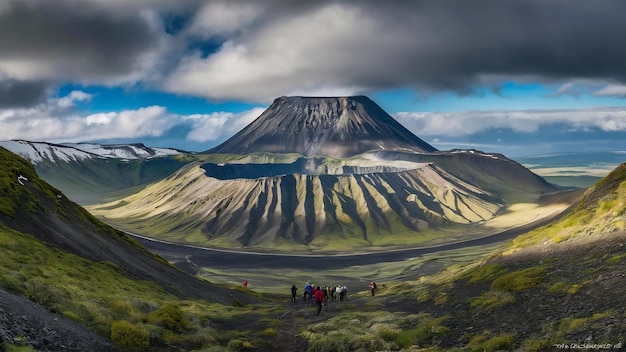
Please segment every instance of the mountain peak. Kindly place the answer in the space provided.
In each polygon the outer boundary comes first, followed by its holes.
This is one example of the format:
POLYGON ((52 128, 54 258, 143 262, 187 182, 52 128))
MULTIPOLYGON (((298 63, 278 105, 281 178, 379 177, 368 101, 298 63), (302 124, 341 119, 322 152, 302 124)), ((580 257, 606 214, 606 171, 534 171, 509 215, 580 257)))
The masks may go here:
POLYGON ((326 97, 283 96, 274 100, 270 107, 266 110, 254 121, 234 136, 220 145, 207 152, 214 153, 226 153, 245 154, 260 151, 278 153, 298 153, 308 156, 319 155, 339 158, 352 156, 373 150, 385 150, 404 149, 428 153, 437 150, 416 136, 404 127, 366 96, 326 97))

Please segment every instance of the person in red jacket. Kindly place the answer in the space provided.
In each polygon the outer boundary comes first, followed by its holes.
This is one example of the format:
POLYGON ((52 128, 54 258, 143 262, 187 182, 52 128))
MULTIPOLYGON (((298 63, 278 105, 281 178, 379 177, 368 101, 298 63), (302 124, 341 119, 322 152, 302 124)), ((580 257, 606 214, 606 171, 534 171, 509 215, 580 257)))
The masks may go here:
POLYGON ((375 294, 375 290, 376 292, 377 287, 376 283, 373 281, 372 281, 369 286, 369 287, 371 291, 371 295, 374 296, 375 294))
POLYGON ((324 302, 324 291, 320 289, 319 285, 315 291, 314 290, 314 295, 315 301, 318 307, 317 311, 317 315, 319 315, 321 311, 323 302, 324 302))

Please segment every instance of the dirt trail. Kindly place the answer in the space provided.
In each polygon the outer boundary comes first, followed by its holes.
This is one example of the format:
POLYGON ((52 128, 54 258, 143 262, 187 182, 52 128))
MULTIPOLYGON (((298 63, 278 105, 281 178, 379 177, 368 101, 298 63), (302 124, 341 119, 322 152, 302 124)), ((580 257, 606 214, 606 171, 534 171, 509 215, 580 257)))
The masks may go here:
POLYGON ((337 310, 343 305, 361 305, 366 299, 357 296, 349 297, 349 300, 341 301, 338 298, 334 300, 328 300, 319 315, 317 315, 317 306, 310 301, 304 302, 300 296, 296 303, 285 302, 281 303, 286 308, 286 312, 278 317, 282 323, 279 328, 275 342, 272 347, 272 351, 306 351, 308 347, 308 343, 301 335, 301 329, 311 325, 323 322, 328 319, 333 317, 337 310))

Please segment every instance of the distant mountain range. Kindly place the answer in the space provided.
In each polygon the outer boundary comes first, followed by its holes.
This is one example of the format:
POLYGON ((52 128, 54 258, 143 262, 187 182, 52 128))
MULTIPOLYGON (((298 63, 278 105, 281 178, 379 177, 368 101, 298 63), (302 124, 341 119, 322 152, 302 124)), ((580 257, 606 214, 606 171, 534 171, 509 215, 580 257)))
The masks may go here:
POLYGON ((55 144, 43 142, 34 142, 23 140, 12 140, 10 141, 0 141, 1 146, 30 161, 35 164, 42 162, 55 162, 62 161, 64 162, 77 161, 88 159, 100 159, 105 158, 134 160, 180 154, 179 150, 167 148, 149 148, 142 144, 132 144, 106 145, 90 143, 69 143, 55 144))
POLYGON ((141 144, 119 145, 107 145, 83 143, 71 144, 57 144, 19 140, 12 141, 0 141, 1 146, 30 161, 35 165, 37 172, 43 179, 61 189, 68 197, 81 204, 87 204, 96 203, 113 196, 119 196, 118 192, 133 192, 133 187, 143 186, 166 177, 190 161, 191 154, 174 149, 162 148, 150 148, 141 144))

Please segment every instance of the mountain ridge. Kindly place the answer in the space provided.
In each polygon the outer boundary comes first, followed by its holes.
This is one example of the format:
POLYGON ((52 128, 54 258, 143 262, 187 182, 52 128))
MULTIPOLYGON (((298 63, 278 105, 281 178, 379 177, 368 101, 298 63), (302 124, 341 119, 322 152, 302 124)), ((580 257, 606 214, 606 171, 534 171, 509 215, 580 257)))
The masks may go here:
POLYGON ((97 203, 119 192, 147 184, 162 179, 193 159, 193 154, 169 148, 153 148, 147 147, 142 144, 106 145, 86 143, 72 144, 58 144, 43 142, 34 142, 22 140, 0 141, 0 145, 34 164, 37 174, 49 183, 61 189, 71 199, 82 204, 97 203))

